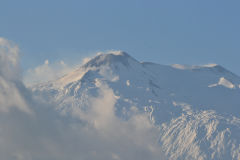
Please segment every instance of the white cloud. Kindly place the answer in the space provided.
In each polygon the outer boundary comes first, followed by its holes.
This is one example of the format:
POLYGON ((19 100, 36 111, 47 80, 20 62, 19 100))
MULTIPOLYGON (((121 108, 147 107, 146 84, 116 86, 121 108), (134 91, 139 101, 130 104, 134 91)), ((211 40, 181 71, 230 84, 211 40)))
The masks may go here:
POLYGON ((19 51, 18 46, 5 39, 0 37, 0 111, 7 112, 12 108, 16 108, 26 112, 29 113, 31 112, 29 108, 27 106, 25 99, 22 97, 20 89, 21 85, 22 85, 20 79, 19 70, 19 65, 18 61, 19 55, 18 56, 19 51))
POLYGON ((45 82, 56 79, 73 70, 74 67, 67 65, 64 61, 60 61, 52 63, 49 62, 49 60, 45 60, 43 64, 38 66, 33 69, 29 69, 24 75, 24 83, 27 85, 33 85, 33 84, 45 82))
POLYGON ((19 50, 18 46, 11 42, 5 39, 0 37, 0 72, 1 76, 3 76, 8 79, 15 79, 19 74, 19 50))
POLYGON ((21 92, 14 82, 7 80, 0 76, 0 111, 7 112, 8 112, 10 108, 15 107, 16 107, 21 110, 26 112, 30 113, 30 112, 29 108, 28 108, 26 103, 21 94, 21 92))

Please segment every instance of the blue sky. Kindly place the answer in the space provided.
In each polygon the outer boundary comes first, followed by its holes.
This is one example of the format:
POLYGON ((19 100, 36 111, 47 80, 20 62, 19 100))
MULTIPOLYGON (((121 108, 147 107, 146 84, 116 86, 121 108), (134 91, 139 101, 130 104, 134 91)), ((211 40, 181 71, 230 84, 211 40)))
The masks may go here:
POLYGON ((141 61, 150 61, 162 64, 172 64, 176 63, 185 64, 198 64, 215 63, 220 64, 234 72, 240 75, 240 65, 239 61, 240 57, 240 0, 234 0, 229 1, 223 0, 74 0, 43 0, 39 1, 33 0, 23 0, 19 1, 7 0, 0 0, 0 36, 13 41, 18 44, 21 50, 22 58, 22 65, 25 70, 41 64, 47 59, 51 61, 62 60, 69 62, 80 63, 81 58, 99 51, 112 50, 123 50, 127 52, 135 58, 141 61))

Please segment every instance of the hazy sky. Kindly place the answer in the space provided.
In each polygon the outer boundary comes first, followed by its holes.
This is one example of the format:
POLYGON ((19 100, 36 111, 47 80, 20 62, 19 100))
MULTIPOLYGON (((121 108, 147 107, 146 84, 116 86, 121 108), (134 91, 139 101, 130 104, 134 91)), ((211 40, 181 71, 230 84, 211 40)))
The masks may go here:
POLYGON ((75 63, 83 57, 96 52, 114 49, 126 51, 135 58, 141 61, 150 61, 165 64, 171 64, 175 63, 186 64, 196 64, 217 63, 222 65, 234 72, 240 75, 240 65, 239 61, 240 57, 240 1, 238 0, 141 0, 68 0, 63 1, 59 0, 23 0, 19 1, 7 0, 0 0, 0 36, 13 41, 18 44, 21 50, 23 68, 27 69, 43 63, 47 59, 50 61, 62 60, 75 63))

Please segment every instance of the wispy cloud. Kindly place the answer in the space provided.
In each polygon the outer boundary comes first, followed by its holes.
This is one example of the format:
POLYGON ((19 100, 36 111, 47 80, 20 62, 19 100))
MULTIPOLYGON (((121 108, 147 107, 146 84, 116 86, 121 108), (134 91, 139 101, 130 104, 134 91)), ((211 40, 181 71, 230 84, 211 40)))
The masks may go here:
POLYGON ((51 63, 49 60, 45 60, 44 63, 32 69, 27 70, 25 74, 24 72, 24 83, 27 85, 31 85, 39 83, 45 82, 56 79, 73 70, 75 66, 71 66, 67 64, 63 61, 59 61, 51 63))
POLYGON ((0 111, 7 112, 12 108, 17 108, 23 111, 30 113, 30 109, 28 108, 27 103, 22 97, 22 94, 20 89, 22 86, 22 84, 20 80, 19 69, 19 60, 18 53, 19 51, 18 46, 9 41, 5 39, 0 37, 0 111))

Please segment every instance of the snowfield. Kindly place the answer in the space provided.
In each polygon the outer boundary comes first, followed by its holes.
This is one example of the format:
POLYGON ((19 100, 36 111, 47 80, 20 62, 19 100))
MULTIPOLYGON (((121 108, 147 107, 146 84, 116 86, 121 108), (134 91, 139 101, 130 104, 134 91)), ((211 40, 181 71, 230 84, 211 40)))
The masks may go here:
POLYGON ((101 54, 91 59, 79 68, 64 76, 56 80, 32 86, 31 89, 35 94, 43 96, 46 100, 57 104, 54 109, 57 113, 66 118, 71 119, 88 120, 97 127, 103 128, 109 125, 115 118, 120 119, 122 123, 132 120, 136 113, 146 115, 148 120, 144 120, 145 124, 149 120, 151 124, 143 125, 144 126, 153 125, 157 132, 152 137, 163 152, 166 159, 175 160, 207 160, 211 159, 218 160, 222 159, 225 160, 229 159, 240 160, 240 77, 231 72, 219 65, 211 64, 200 66, 186 66, 177 64, 171 66, 163 65, 147 62, 139 62, 124 52, 118 51, 113 53, 101 54), (100 107, 91 108, 93 98, 102 97, 102 101, 93 104, 100 107), (112 97, 113 101, 108 100, 108 96, 112 97), (109 103, 112 107, 108 108, 109 103))

